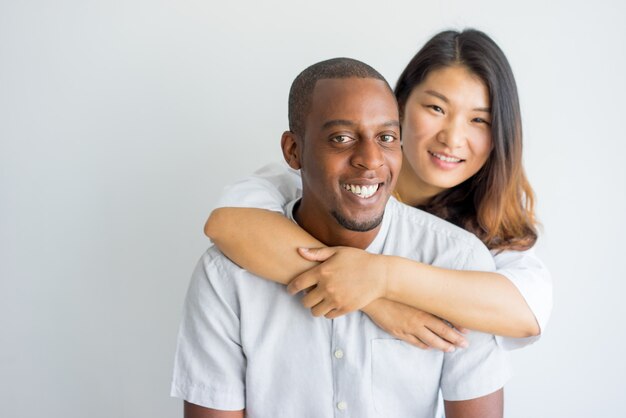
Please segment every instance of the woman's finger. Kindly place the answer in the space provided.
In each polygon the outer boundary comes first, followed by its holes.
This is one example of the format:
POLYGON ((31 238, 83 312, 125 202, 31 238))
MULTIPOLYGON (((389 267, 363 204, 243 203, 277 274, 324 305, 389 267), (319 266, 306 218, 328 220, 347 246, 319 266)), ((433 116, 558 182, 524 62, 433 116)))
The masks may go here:
POLYGON ((316 285, 317 285, 318 281, 316 275, 312 274, 308 271, 303 273, 295 278, 288 284, 287 289, 289 294, 293 295, 303 290, 308 289, 316 285))
POLYGON ((327 247, 313 248, 309 248, 299 247, 298 250, 299 254, 304 258, 310 261, 317 261, 321 262, 325 261, 329 258, 335 254, 340 247, 327 247))
POLYGON ((325 300, 311 308, 311 312, 313 316, 318 317, 323 316, 327 314, 332 311, 333 311, 334 307, 328 302, 325 300))
POLYGON ((454 327, 454 329, 463 334, 465 334, 469 333, 469 329, 465 328, 466 327, 461 327, 454 324, 450 324, 454 327))
POLYGON ((346 310, 342 309, 336 309, 336 308, 332 310, 325 314, 325 317, 328 319, 334 319, 344 315, 348 313, 346 310))
POLYGON ((425 324, 425 327, 442 339, 458 347, 465 348, 468 344, 466 339, 454 328, 450 326, 445 322, 437 318, 433 318, 425 324))
POLYGON ((304 307, 308 309, 312 308, 322 302, 324 299, 323 297, 318 290, 319 289, 314 289, 307 293, 301 300, 301 302, 304 307))
POLYGON ((397 337, 401 338, 400 339, 412 345, 424 350, 428 350, 431 348, 430 347, 418 338, 416 336, 409 334, 404 334, 397 337))
POLYGON ((427 328, 422 328, 415 334, 419 339, 430 347, 437 349, 444 352, 451 352, 455 351, 455 346, 449 342, 443 339, 429 329, 427 328))

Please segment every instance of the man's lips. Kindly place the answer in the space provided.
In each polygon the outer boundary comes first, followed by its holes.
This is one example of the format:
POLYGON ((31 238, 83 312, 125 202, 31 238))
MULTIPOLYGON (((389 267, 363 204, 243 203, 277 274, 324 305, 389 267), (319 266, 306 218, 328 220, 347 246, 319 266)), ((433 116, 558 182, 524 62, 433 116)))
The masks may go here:
POLYGON ((355 195, 361 198, 366 199, 370 198, 377 192, 379 188, 383 183, 364 184, 348 183, 342 183, 341 187, 355 195))

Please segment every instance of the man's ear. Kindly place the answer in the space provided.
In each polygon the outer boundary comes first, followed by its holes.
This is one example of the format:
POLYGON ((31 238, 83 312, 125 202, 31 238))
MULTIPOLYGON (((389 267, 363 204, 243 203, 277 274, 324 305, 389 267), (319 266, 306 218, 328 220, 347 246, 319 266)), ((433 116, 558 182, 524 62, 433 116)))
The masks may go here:
POLYGON ((290 131, 286 131, 282 134, 281 141, 281 145, 284 157, 286 162, 288 163, 290 167, 297 170, 301 168, 301 161, 300 159, 302 151, 301 147, 302 145, 300 140, 297 135, 290 131))

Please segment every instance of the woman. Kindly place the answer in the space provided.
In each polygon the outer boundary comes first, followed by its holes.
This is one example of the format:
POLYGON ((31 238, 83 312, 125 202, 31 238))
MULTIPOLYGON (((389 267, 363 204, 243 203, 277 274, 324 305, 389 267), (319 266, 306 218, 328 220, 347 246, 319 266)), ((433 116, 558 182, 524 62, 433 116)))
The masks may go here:
POLYGON ((537 339, 548 320, 551 308, 551 280, 548 272, 531 250, 537 239, 533 192, 525 176, 522 165, 522 128, 516 84, 507 59, 497 45, 484 33, 474 30, 448 31, 437 34, 415 55, 399 78, 395 91, 400 111, 404 162, 394 195, 402 202, 429 212, 474 233, 492 251, 497 272, 479 272, 444 270, 399 257, 375 255, 353 248, 328 248, 281 215, 283 204, 298 197, 300 182, 298 175, 286 168, 270 166, 253 177, 233 186, 207 221, 205 232, 228 257, 255 274, 285 284, 292 293, 309 289, 301 302, 315 314, 332 318, 360 308, 380 326, 393 335, 422 348, 432 347, 446 351, 465 346, 466 341, 458 331, 469 328, 498 335, 499 344, 508 349, 521 347, 537 339), (250 206, 264 209, 231 208, 227 206, 250 206))

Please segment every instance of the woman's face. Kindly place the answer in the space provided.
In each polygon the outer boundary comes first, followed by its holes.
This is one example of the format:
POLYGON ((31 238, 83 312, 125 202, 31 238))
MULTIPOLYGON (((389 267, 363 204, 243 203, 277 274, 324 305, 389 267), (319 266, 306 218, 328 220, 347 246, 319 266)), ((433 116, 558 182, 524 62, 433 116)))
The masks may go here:
POLYGON ((401 185, 404 190, 414 190, 424 197, 432 197, 444 190, 460 184, 478 172, 488 159, 492 147, 490 102, 487 86, 464 66, 452 66, 431 71, 423 82, 415 87, 407 99, 402 118, 402 135, 404 158, 404 171, 412 171, 406 178, 412 185, 401 185))

